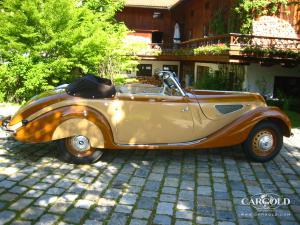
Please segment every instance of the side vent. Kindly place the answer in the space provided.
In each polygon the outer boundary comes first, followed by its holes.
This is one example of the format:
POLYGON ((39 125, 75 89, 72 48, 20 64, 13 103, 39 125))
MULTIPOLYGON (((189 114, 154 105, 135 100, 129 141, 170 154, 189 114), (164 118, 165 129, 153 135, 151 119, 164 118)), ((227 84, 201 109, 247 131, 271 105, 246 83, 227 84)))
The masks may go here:
POLYGON ((225 114, 231 113, 239 110, 243 108, 243 105, 239 104, 236 104, 232 105, 215 105, 215 107, 220 113, 225 114))

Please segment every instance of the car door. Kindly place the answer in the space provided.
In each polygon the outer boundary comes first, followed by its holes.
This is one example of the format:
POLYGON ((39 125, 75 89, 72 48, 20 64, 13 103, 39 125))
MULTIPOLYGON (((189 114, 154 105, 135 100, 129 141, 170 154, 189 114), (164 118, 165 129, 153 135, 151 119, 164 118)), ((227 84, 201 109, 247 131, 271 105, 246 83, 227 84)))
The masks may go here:
POLYGON ((115 122, 116 126, 116 139, 119 144, 167 144, 187 142, 193 140, 193 133, 194 124, 192 114, 186 97, 180 96, 152 96, 123 94, 118 96, 116 110, 118 115, 115 122))

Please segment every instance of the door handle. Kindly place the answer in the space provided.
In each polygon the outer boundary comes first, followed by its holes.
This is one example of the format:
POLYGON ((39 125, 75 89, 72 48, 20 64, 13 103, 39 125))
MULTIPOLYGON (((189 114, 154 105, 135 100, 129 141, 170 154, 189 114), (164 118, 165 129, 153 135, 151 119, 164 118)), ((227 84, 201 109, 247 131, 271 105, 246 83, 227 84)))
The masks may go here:
POLYGON ((180 111, 185 112, 189 111, 189 107, 187 106, 180 111))

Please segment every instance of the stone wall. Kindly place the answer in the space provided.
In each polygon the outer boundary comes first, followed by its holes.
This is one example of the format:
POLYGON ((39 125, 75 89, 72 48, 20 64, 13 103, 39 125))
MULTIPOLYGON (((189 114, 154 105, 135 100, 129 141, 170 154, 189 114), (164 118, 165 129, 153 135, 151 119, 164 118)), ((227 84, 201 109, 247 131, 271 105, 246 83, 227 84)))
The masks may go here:
POLYGON ((280 37, 297 38, 298 36, 295 30, 292 25, 288 22, 275 16, 263 16, 254 21, 253 24, 253 33, 254 35, 263 36, 280 37))

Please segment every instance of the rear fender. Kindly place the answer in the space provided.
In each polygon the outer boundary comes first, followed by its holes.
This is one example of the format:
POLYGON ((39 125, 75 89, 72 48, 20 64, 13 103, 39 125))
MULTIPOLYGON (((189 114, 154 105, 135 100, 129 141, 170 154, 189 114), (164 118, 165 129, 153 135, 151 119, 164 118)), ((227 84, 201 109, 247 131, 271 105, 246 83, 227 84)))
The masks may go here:
POLYGON ((23 142, 36 143, 46 142, 55 140, 65 138, 76 135, 87 135, 90 139, 92 147, 102 148, 111 146, 113 142, 112 132, 109 124, 103 115, 97 111, 91 108, 84 106, 66 106, 48 112, 29 122, 24 126, 23 126, 16 131, 15 136, 16 139, 23 142))

